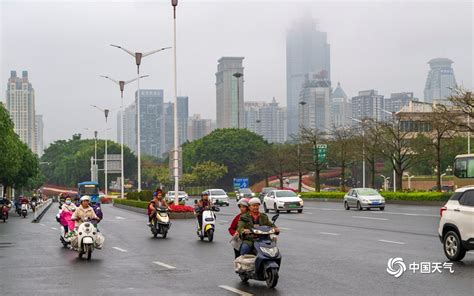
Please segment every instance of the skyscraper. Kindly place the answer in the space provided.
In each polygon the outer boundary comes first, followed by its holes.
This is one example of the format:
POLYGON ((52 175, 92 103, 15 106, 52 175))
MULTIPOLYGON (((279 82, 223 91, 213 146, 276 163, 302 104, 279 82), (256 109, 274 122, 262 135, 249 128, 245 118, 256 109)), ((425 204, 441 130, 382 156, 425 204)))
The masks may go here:
POLYGON ((384 109, 391 112, 396 112, 400 111, 403 107, 410 105, 410 101, 418 101, 418 99, 414 97, 413 92, 402 92, 400 93, 392 93, 390 97, 391 98, 385 98, 385 107, 384 109))
MULTIPOLYGON (((163 119, 163 90, 159 89, 140 89, 140 102, 141 140, 141 153, 157 157, 161 156, 162 146, 161 138, 163 119)), ((135 92, 135 96, 137 96, 137 92, 135 92)))
POLYGON ((448 98, 452 92, 452 88, 455 88, 457 86, 453 70, 451 66, 454 62, 452 60, 445 58, 436 58, 429 61, 430 69, 426 82, 424 92, 424 102, 433 103, 433 102, 438 103, 449 104, 448 98))
POLYGON ((295 23, 292 28, 288 31, 286 42, 287 84, 288 134, 296 134, 298 129, 299 100, 306 73, 319 73, 326 70, 328 80, 330 80, 330 46, 327 42, 327 36, 326 32, 322 32, 317 29, 317 25, 315 20, 311 18, 307 18, 295 23))
MULTIPOLYGON (((163 104, 163 141, 164 145, 162 150, 162 154, 168 153, 174 146, 174 103, 168 102, 163 104)), ((179 96, 178 99, 178 108, 177 112, 178 120, 178 141, 179 145, 183 144, 187 139, 187 124, 189 111, 188 110, 188 96, 179 96)))
POLYGON ((36 139, 35 140, 37 149, 37 153, 40 158, 43 154, 44 149, 43 138, 44 125, 43 120, 43 115, 36 115, 35 124, 35 135, 36 139))
MULTIPOLYGON (((135 154, 137 151, 137 134, 136 107, 135 103, 133 103, 124 109, 124 145, 131 149, 135 154)), ((117 142, 121 144, 121 110, 117 114, 117 142)))
POLYGON ((189 100, 187 96, 178 96, 177 98, 178 110, 178 139, 180 144, 181 144, 187 141, 188 136, 187 135, 187 126, 189 115, 189 111, 188 102, 189 100))
POLYGON ((274 143, 282 143, 286 141, 287 134, 286 129, 287 124, 286 119, 286 108, 279 107, 274 97, 270 103, 262 102, 245 102, 245 127, 251 131, 260 135, 269 142, 274 143))
POLYGON ((211 133, 214 128, 214 127, 213 123, 211 119, 202 119, 200 115, 198 114, 194 114, 193 116, 188 119, 188 141, 192 141, 197 140, 211 133))
POLYGON ((331 106, 332 125, 335 127, 342 127, 349 126, 353 123, 350 117, 352 116, 351 104, 348 100, 346 94, 342 88, 340 83, 338 82, 336 89, 332 92, 331 99, 332 99, 331 106))
POLYGON ((306 104, 299 104, 299 109, 297 115, 297 123, 309 128, 316 129, 322 132, 326 132, 332 128, 331 121, 331 85, 325 71, 321 71, 319 74, 309 73, 305 75, 305 80, 298 102, 303 102, 306 104))
POLYGON ((216 108, 217 128, 231 128, 244 127, 244 88, 243 86, 244 76, 238 78, 233 75, 236 73, 244 74, 244 69, 242 65, 244 57, 223 57, 218 60, 218 68, 216 74, 216 108))
POLYGON ((384 95, 378 95, 378 92, 375 90, 367 90, 365 91, 359 91, 359 95, 352 98, 352 117, 359 120, 366 119, 373 119, 378 121, 382 121, 386 118, 386 114, 380 109, 385 109, 384 100, 384 95))
POLYGON ((22 72, 22 77, 17 77, 16 71, 11 71, 11 75, 8 81, 6 96, 6 107, 9 112, 14 125, 14 130, 22 141, 35 153, 37 153, 36 130, 35 97, 35 93, 31 83, 29 82, 27 70, 22 72))

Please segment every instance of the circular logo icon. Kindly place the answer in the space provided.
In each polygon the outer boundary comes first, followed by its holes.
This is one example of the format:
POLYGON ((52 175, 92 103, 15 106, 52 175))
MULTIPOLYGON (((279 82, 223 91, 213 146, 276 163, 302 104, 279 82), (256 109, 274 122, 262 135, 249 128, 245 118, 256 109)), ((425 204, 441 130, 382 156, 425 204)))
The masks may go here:
POLYGON ((398 257, 394 258, 390 258, 388 261, 387 265, 387 269, 386 269, 389 274, 397 278, 401 276, 406 270, 406 266, 402 258, 398 257))

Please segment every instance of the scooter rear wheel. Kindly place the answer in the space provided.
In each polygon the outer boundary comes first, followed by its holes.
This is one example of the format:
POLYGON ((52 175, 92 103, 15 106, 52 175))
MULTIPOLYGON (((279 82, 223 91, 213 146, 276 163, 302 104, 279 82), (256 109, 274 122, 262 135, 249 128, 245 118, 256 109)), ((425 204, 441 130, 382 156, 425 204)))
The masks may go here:
POLYGON ((269 268, 271 269, 267 269, 266 274, 266 284, 268 288, 273 288, 277 285, 279 277, 278 272, 278 270, 274 268, 269 268))
POLYGON ((239 274, 239 276, 242 282, 248 282, 249 280, 249 279, 246 275, 242 274, 239 274))

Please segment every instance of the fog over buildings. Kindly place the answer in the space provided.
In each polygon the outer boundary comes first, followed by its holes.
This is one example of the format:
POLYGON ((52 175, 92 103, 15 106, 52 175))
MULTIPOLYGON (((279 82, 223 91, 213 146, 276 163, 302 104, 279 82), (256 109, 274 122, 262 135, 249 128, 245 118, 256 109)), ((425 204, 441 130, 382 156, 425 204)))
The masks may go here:
MULTIPOLYGON (((421 100, 430 95, 425 91, 431 60, 441 58, 451 59, 456 84, 473 88, 473 2, 444 1, 432 2, 417 1, 365 2, 356 1, 340 2, 307 1, 303 2, 263 1, 208 2, 188 0, 179 2, 177 36, 178 66, 178 95, 189 97, 189 114, 200 114, 203 119, 216 119, 216 75, 217 60, 222 57, 244 57, 244 101, 270 101, 275 98, 280 107, 288 107, 287 58, 287 34, 303 19, 312 19, 313 24, 305 28, 318 30, 328 51, 329 66, 327 70, 333 90, 340 81, 348 100, 359 95, 359 91, 372 90, 389 99, 391 94, 410 93, 421 100)), ((147 51, 172 45, 172 10, 168 1, 98 1, 93 2, 75 1, 1 1, 0 6, 0 101, 5 102, 10 70, 28 71, 28 79, 34 85, 36 113, 43 115, 44 131, 44 146, 58 139, 70 138, 73 133, 84 133, 83 128, 104 129, 103 114, 89 105, 113 108, 120 105, 120 93, 117 86, 98 76, 109 75, 118 79, 128 80, 136 77, 136 66, 132 59, 108 44, 118 44, 136 51, 147 51)), ((166 100, 171 99, 172 89, 172 51, 164 51, 143 60, 140 73, 151 75, 141 82, 141 89, 163 89, 166 100)), ((136 83, 125 87, 125 106, 130 106, 134 100, 136 83)), ((114 131, 109 132, 110 139, 115 139, 117 124, 111 124, 114 131)), ((313 67, 306 72, 320 73, 313 67)), ((295 122, 294 115, 285 120, 295 122)), ((115 110, 110 118, 118 116, 115 110)))

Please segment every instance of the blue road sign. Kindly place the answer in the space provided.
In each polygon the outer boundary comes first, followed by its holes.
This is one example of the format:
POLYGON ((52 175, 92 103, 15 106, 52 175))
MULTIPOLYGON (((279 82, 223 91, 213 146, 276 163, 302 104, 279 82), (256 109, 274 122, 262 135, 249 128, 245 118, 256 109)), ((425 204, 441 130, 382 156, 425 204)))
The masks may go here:
POLYGON ((234 188, 248 188, 249 186, 249 182, 248 178, 234 178, 233 180, 234 184, 234 188))

